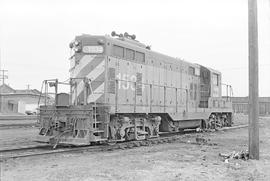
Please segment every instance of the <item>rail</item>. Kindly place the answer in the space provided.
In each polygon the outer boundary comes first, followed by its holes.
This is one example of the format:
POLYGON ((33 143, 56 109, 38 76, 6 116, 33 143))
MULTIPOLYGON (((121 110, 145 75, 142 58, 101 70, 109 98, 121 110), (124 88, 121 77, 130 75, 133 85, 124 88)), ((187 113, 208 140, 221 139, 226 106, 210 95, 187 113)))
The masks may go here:
MULTIPOLYGON (((53 151, 49 145, 39 145, 30 147, 20 148, 15 148, 3 150, 0 150, 0 161, 17 158, 28 157, 48 155, 55 154, 71 153, 77 152, 81 153, 82 151, 95 152, 108 151, 122 149, 130 149, 134 147, 145 146, 149 146, 157 144, 172 143, 176 142, 186 144, 209 144, 207 143, 203 143, 195 141, 189 141, 192 140, 197 140, 190 137, 185 137, 185 133, 193 136, 193 138, 197 138, 199 134, 203 133, 198 133, 194 130, 186 130, 183 132, 164 132, 160 134, 160 137, 137 141, 137 140, 126 142, 121 142, 116 144, 110 145, 104 145, 106 144, 100 145, 90 146, 72 147, 74 148, 66 147, 60 147, 53 151)), ((226 131, 234 129, 239 129, 248 127, 248 125, 237 125, 239 126, 228 127, 224 127, 216 130, 219 131, 226 131)))

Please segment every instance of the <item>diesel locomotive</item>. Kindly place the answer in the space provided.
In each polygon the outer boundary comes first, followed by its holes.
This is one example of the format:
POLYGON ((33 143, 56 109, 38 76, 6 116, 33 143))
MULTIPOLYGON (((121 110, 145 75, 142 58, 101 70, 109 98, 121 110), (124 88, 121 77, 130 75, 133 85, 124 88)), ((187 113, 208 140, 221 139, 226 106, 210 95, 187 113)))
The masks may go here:
POLYGON ((73 53, 70 59, 70 77, 69 82, 61 82, 56 79, 43 81, 47 98, 50 89, 54 89, 54 103, 41 105, 39 109, 39 121, 40 125, 39 140, 48 142, 54 145, 60 144, 75 145, 88 145, 92 143, 113 142, 148 139, 159 136, 160 132, 178 132, 187 129, 208 129, 232 125, 232 103, 230 97, 230 86, 226 85, 227 97, 222 97, 221 73, 216 70, 180 59, 175 58, 153 51, 150 47, 136 40, 136 35, 118 34, 113 31, 111 35, 97 36, 84 34, 76 37, 69 45, 73 53), (64 84, 69 86, 69 93, 60 93, 58 88, 64 84))

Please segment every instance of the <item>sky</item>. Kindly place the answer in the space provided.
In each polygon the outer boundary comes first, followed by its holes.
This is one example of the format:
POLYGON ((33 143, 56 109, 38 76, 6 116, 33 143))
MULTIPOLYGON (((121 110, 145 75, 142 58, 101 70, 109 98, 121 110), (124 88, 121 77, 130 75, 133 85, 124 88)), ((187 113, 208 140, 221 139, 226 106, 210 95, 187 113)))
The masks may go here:
MULTIPOLYGON (((222 82, 233 86, 234 96, 248 96, 248 13, 247 0, 162 0, 113 0, 36 0, 0 0, 0 31, 1 69, 8 69, 8 78, 5 82, 15 89, 26 89, 29 83, 31 88, 40 90, 42 81, 46 79, 57 78, 63 81, 69 78, 69 64, 70 51, 68 45, 76 35, 86 34, 99 35, 110 34, 112 30, 121 33, 127 32, 131 34, 136 34, 137 40, 151 46, 153 50, 174 57, 182 58, 188 61, 200 64, 218 70, 222 73, 222 82)), ((270 96, 270 0, 258 0, 259 55, 259 96, 270 96)))

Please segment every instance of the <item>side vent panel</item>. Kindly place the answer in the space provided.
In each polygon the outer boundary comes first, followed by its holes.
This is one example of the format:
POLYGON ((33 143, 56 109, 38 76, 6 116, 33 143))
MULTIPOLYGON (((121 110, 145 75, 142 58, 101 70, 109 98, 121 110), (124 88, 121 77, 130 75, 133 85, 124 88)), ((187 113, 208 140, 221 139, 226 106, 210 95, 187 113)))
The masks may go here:
POLYGON ((109 68, 108 71, 108 93, 115 94, 115 68, 109 68))
POLYGON ((136 95, 141 96, 142 96, 142 73, 137 73, 136 76, 136 81, 137 79, 136 84, 137 84, 136 87, 136 95))

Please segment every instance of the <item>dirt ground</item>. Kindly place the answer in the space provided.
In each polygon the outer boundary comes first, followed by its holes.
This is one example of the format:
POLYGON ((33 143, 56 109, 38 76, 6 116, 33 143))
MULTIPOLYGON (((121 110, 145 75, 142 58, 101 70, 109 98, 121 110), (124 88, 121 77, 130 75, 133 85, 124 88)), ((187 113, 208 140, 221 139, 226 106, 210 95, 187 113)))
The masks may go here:
POLYGON ((32 125, 30 124, 34 125, 36 122, 37 124, 37 120, 0 120, 0 128, 1 126, 12 125, 10 126, 15 125, 32 125))
POLYGON ((33 127, 26 127, 28 128, 23 128, 5 129, 0 129, 0 150, 14 148, 20 146, 24 146, 37 145, 37 143, 35 141, 39 131, 37 128, 33 127))
POLYGON ((39 131, 38 127, 36 127, 37 120, 0 120, 0 150, 6 149, 10 148, 9 149, 20 146, 24 146, 38 145, 35 141, 39 131))
POLYGON ((18 180, 48 180, 57 181, 80 180, 84 181, 93 180, 168 180, 246 180, 270 180, 270 156, 269 152, 270 148, 270 118, 262 118, 260 121, 260 161, 248 160, 248 161, 232 159, 227 163, 219 155, 219 153, 229 153, 233 151, 247 150, 248 138, 248 132, 247 128, 200 134, 188 134, 183 138, 187 143, 176 142, 129 149, 99 152, 94 153, 90 152, 61 154, 55 155, 39 156, 28 158, 20 158, 1 162, 1 181, 18 180), (208 144, 198 145, 200 144, 190 144, 195 142, 197 136, 201 136, 208 140, 208 144))
MULTIPOLYGON (((35 145, 39 144, 35 142, 36 138, 38 134, 39 128, 34 126, 28 126, 29 124, 34 125, 38 121, 34 120, 0 120, 0 150, 6 149, 10 149, 15 147, 24 146, 22 147, 28 146, 35 145), (18 127, 17 125, 22 125, 22 127, 18 127)), ((234 126, 247 124, 248 123, 247 119, 247 115, 241 114, 236 114, 234 117, 234 126)))

